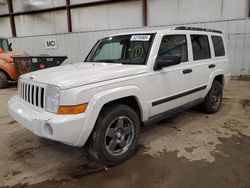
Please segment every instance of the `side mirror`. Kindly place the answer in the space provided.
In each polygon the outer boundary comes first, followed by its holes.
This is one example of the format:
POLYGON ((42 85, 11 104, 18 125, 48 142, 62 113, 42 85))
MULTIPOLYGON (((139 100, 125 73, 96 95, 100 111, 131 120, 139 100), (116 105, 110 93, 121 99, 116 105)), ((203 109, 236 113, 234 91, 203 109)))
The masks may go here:
POLYGON ((170 55, 166 56, 162 56, 158 57, 155 63, 154 70, 160 70, 165 67, 170 66, 177 65, 181 63, 181 56, 179 55, 170 55))
POLYGON ((9 43, 9 51, 12 51, 12 43, 9 43))

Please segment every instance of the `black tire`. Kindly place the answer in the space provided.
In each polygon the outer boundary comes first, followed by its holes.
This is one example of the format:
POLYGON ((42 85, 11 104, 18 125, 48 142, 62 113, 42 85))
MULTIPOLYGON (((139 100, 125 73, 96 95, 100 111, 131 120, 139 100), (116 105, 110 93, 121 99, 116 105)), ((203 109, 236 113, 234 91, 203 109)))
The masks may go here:
POLYGON ((209 92, 205 98, 206 99, 202 102, 200 106, 202 111, 206 113, 211 114, 218 112, 220 108, 222 100, 223 94, 223 89, 222 84, 218 81, 215 80, 213 83, 209 92))
POLYGON ((136 112, 130 107, 126 105, 122 104, 111 104, 103 109, 99 115, 93 131, 88 141, 88 151, 90 155, 91 155, 100 163, 107 166, 113 166, 118 164, 126 160, 134 154, 136 150, 140 131, 140 121, 138 116, 136 112), (123 133, 118 134, 122 129, 123 133), (131 133, 128 133, 130 128, 131 128, 131 133), (123 126, 124 130, 121 128, 123 126), (113 148, 113 147, 114 145, 117 145, 113 148), (123 145, 126 143, 126 146, 123 145))
POLYGON ((8 76, 6 75, 7 74, 2 71, 0 71, 0 89, 2 89, 8 87, 8 76))

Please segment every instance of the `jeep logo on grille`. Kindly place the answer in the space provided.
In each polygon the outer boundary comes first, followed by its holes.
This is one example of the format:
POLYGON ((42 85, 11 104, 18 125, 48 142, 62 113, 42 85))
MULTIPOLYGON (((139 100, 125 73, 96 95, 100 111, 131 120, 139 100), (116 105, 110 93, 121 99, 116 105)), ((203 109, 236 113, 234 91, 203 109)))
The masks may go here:
POLYGON ((34 76, 30 76, 29 79, 32 80, 34 79, 34 76))

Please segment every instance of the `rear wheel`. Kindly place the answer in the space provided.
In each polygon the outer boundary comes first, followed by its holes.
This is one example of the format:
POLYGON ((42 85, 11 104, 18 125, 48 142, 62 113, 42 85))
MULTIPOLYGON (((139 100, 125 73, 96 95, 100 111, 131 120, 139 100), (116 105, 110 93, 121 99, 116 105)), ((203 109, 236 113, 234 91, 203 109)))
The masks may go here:
POLYGON ((111 166, 116 165, 127 159, 135 153, 139 135, 140 129, 140 123, 139 118, 136 112, 130 107, 126 105, 120 104, 113 104, 103 109, 99 116, 89 142, 89 153, 99 162, 105 165, 111 166))
POLYGON ((2 89, 8 87, 8 76, 6 75, 7 74, 2 71, 0 71, 0 89, 2 89))
POLYGON ((223 88, 220 82, 215 80, 212 85, 210 90, 205 99, 201 105, 201 110, 206 113, 212 114, 218 112, 219 109, 221 105, 223 93, 223 88))

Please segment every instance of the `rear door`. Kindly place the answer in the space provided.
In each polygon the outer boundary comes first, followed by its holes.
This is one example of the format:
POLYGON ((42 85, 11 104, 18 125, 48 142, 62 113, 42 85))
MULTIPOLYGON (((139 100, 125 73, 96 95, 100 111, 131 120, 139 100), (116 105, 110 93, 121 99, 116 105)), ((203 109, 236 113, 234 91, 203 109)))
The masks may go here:
POLYGON ((226 56, 226 52, 224 43, 225 43, 223 39, 222 35, 211 34, 211 42, 213 50, 212 49, 213 54, 213 58, 212 62, 209 67, 210 74, 216 70, 221 69, 226 71, 224 72, 227 73, 228 73, 229 70, 225 70, 228 67, 228 58, 226 56))
POLYGON ((193 85, 193 89, 197 91, 190 94, 190 100, 193 101, 199 99, 201 99, 205 95, 210 75, 209 67, 212 63, 212 55, 211 44, 210 40, 209 35, 205 34, 201 34, 197 32, 190 34, 191 54, 191 60, 193 75, 193 81, 192 79, 193 85))

